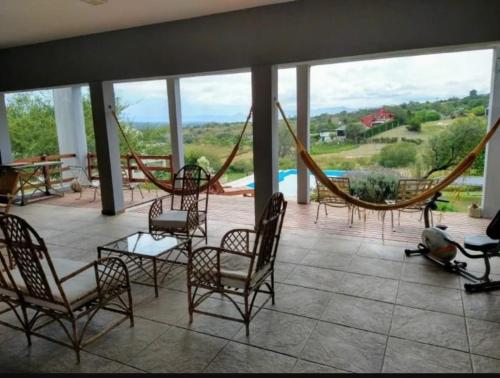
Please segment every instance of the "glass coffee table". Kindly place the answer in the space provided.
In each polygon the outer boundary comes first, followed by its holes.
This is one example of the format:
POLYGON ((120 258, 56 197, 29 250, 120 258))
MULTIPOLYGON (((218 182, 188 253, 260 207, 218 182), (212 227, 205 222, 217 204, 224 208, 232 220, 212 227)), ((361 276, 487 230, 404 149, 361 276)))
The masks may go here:
POLYGON ((153 234, 145 232, 137 232, 104 245, 97 248, 99 258, 112 255, 119 257, 125 262, 129 271, 129 275, 132 282, 150 286, 154 286, 156 298, 158 295, 158 285, 165 280, 168 276, 172 276, 178 269, 182 269, 187 264, 187 257, 191 249, 191 238, 173 236, 169 234, 153 234))

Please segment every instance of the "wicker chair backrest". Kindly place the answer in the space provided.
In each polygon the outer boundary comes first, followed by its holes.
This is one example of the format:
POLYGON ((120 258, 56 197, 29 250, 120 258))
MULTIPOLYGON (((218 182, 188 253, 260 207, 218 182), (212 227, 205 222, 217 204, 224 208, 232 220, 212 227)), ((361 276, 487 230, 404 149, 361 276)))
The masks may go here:
POLYGON ((274 259, 277 251, 280 236, 284 217, 286 210, 287 204, 282 193, 278 192, 272 195, 267 204, 262 215, 257 228, 257 232, 254 247, 254 252, 257 256, 256 266, 255 270, 258 271, 264 267, 274 263, 274 259))
POLYGON ((29 295, 34 298, 49 301, 55 301, 48 282, 46 273, 43 268, 41 261, 42 257, 46 259, 52 272, 51 273, 55 280, 57 276, 50 261, 50 259, 44 241, 29 224, 23 218, 13 215, 5 215, 0 217, 0 228, 4 235, 6 245, 25 284, 29 295))
MULTIPOLYGON (((201 167, 197 165, 186 165, 176 173, 173 178, 173 184, 175 188, 182 188, 179 210, 187 211, 192 205, 198 203, 200 195, 200 189, 202 185, 208 182, 209 176, 207 172, 201 167)), ((172 195, 172 209, 174 209, 174 199, 172 195)))

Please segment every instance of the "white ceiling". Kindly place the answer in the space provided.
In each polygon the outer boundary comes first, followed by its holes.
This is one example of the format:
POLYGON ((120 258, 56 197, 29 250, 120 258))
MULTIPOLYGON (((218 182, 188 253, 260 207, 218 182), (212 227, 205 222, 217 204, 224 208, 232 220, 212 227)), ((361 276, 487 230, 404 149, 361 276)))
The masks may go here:
POLYGON ((189 18, 285 2, 291 0, 0 0, 0 48, 11 47, 65 38, 169 21, 189 18), (99 5, 88 4, 93 2, 103 4, 99 5))

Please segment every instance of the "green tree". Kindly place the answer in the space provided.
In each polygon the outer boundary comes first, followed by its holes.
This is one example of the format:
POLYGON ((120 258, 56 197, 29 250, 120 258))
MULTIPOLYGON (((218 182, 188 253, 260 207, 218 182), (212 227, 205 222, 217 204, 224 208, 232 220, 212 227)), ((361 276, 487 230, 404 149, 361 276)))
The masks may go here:
POLYGON ((365 127, 361 124, 357 123, 353 123, 346 126, 346 138, 349 140, 357 143, 362 138, 365 131, 365 127))
POLYGON ((429 168, 425 176, 425 179, 436 172, 448 169, 459 163, 479 142, 484 135, 486 130, 486 119, 471 115, 465 118, 461 118, 456 120, 444 130, 429 139, 426 153, 424 156, 424 160, 429 168))
POLYGON ((9 130, 14 158, 16 159, 47 154, 58 154, 57 133, 56 129, 54 109, 52 104, 50 92, 19 93, 9 96, 7 104, 7 118, 9 126, 9 130))
POLYGON ((402 167, 406 167, 416 162, 417 147, 414 143, 402 142, 397 142, 399 143, 390 144, 383 147, 379 155, 378 161, 381 166, 389 168, 402 167))

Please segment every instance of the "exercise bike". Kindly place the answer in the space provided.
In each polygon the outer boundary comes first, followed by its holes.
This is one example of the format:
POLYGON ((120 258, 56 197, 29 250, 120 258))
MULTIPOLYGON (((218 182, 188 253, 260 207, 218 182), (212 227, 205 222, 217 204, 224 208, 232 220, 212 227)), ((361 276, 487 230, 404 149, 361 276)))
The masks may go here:
POLYGON ((431 226, 432 211, 437 209, 437 202, 450 202, 441 198, 441 193, 437 192, 426 204, 424 211, 424 216, 425 228, 422 234, 422 241, 415 250, 407 249, 405 251, 406 256, 421 255, 432 261, 448 271, 458 274, 474 282, 464 284, 464 287, 467 292, 479 292, 500 289, 500 281, 492 281, 489 276, 491 270, 489 257, 500 257, 500 210, 496 215, 487 228, 485 235, 479 235, 465 236, 464 241, 464 246, 452 240, 445 231, 448 227, 444 225, 431 226), (484 258, 485 268, 485 273, 481 276, 477 276, 467 271, 467 263, 455 259, 458 250, 467 258, 474 259, 484 258), (479 252, 478 254, 470 253, 467 250, 479 252))

